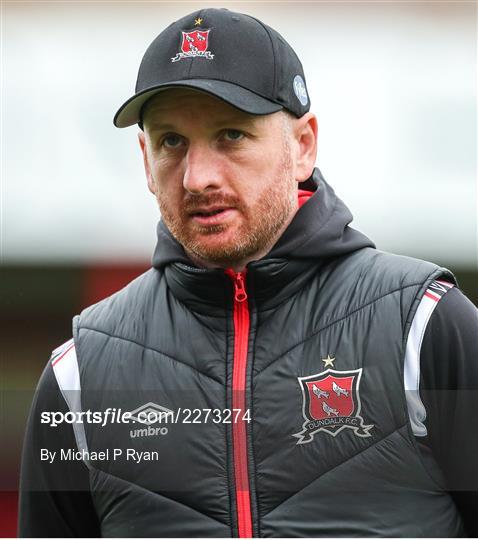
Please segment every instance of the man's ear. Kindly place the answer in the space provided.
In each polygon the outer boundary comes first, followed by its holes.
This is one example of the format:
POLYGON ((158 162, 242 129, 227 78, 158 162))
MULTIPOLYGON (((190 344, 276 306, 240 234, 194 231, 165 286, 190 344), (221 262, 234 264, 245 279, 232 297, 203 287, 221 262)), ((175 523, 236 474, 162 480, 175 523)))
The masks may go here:
POLYGON ((154 180, 152 176, 151 171, 147 149, 145 134, 142 130, 138 134, 138 138, 140 146, 143 156, 144 167, 147 180, 148 187, 151 193, 156 194, 156 186, 154 180))
POLYGON ((309 112, 304 115, 294 123, 294 136, 297 144, 296 177, 297 182, 301 182, 307 180, 311 175, 315 165, 317 153, 317 143, 318 125, 316 116, 309 112))

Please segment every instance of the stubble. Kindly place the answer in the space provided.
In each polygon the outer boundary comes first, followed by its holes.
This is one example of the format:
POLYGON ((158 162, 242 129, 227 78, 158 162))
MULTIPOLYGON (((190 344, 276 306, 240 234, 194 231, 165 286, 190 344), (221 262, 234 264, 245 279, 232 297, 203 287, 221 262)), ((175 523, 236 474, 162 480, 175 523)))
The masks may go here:
MULTIPOLYGON (((297 187, 292 172, 291 150, 288 138, 284 135, 282 143, 282 159, 275 173, 271 171, 274 178, 267 192, 258 197, 253 206, 245 208, 241 201, 217 194, 195 196, 197 206, 204 204, 218 204, 235 207, 244 218, 232 241, 224 242, 208 242, 208 236, 218 235, 227 230, 228 223, 194 229, 183 225, 192 218, 185 213, 175 214, 168 205, 166 200, 158 193, 158 202, 163 220, 173 236, 192 256, 213 266, 224 267, 234 267, 246 259, 250 259, 255 255, 271 249, 292 218, 297 207, 297 187)), ((245 177, 242 182, 248 182, 245 177)))

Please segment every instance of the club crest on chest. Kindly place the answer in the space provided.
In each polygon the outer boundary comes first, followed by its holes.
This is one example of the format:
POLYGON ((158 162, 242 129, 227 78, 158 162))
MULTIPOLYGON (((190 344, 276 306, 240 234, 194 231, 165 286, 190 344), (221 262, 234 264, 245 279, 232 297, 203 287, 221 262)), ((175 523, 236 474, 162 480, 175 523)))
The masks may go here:
POLYGON ((362 375, 362 368, 354 370, 344 371, 328 369, 320 373, 305 377, 298 377, 298 382, 301 388, 303 399, 302 411, 304 420, 301 431, 292 435, 298 438, 297 444, 310 443, 318 432, 324 432, 335 437, 339 433, 346 429, 351 429, 357 437, 371 437, 369 432, 373 425, 364 425, 364 421, 361 416, 360 383, 362 375))

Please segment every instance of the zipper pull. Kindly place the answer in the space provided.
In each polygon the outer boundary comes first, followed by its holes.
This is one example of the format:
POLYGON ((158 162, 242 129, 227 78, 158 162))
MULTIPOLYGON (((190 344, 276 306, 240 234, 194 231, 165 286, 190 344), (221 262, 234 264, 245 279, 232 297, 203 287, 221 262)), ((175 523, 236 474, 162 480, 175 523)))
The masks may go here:
POLYGON ((225 271, 227 275, 228 275, 232 278, 234 283, 235 295, 234 297, 236 302, 244 302, 248 297, 246 291, 244 280, 244 275, 241 271, 236 274, 232 269, 226 269, 225 271))

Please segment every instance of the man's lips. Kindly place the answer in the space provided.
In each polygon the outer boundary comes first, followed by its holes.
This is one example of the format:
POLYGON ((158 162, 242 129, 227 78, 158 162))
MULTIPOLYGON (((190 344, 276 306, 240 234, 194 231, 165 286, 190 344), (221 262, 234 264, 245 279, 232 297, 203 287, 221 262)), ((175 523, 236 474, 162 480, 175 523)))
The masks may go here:
POLYGON ((189 214, 195 216, 195 215, 206 216, 216 214, 229 208, 231 208, 225 205, 219 205, 214 205, 197 207, 188 211, 189 214))
POLYGON ((197 208, 193 210, 188 212, 192 219, 197 223, 203 225, 214 225, 222 223, 230 217, 237 211, 235 208, 222 206, 213 206, 207 207, 197 208))

